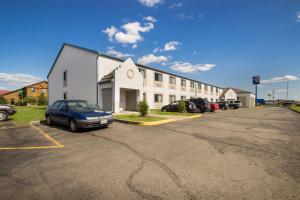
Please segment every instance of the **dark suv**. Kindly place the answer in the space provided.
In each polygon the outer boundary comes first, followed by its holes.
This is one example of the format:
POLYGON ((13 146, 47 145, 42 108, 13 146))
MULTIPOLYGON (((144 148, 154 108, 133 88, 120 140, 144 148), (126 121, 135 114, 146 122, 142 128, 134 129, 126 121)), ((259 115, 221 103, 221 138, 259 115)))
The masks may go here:
POLYGON ((202 112, 202 113, 210 111, 211 107, 210 109, 210 104, 207 99, 199 98, 195 98, 197 99, 189 99, 189 101, 192 101, 195 105, 196 103, 196 106, 198 110, 198 112, 202 112))
MULTIPOLYGON (((179 112, 179 105, 180 101, 175 101, 171 103, 162 107, 161 111, 166 112, 179 112)), ((195 104, 193 102, 186 100, 188 101, 182 101, 185 102, 186 111, 190 113, 194 113, 197 112, 197 108, 195 104)))
POLYGON ((13 115, 17 112, 16 111, 13 106, 5 105, 0 104, 0 122, 5 121, 7 120, 9 116, 13 115))

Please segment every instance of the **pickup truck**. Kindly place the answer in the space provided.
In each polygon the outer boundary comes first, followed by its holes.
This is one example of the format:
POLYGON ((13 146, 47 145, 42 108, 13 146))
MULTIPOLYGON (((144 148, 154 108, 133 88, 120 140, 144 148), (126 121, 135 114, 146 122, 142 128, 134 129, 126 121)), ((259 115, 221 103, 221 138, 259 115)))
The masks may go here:
POLYGON ((6 121, 9 117, 9 116, 13 115, 17 112, 14 108, 13 106, 6 105, 0 104, 0 122, 6 121))
POLYGON ((230 100, 228 101, 229 107, 229 108, 233 109, 237 109, 241 107, 242 107, 242 103, 239 101, 230 100))

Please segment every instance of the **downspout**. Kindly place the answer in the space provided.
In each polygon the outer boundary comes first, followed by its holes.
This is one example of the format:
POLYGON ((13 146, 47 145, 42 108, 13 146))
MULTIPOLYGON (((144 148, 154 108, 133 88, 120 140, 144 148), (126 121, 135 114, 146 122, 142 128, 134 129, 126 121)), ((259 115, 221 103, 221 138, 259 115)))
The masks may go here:
POLYGON ((97 55, 96 58, 96 103, 99 108, 98 98, 98 94, 99 96, 98 91, 98 59, 99 55, 97 55))

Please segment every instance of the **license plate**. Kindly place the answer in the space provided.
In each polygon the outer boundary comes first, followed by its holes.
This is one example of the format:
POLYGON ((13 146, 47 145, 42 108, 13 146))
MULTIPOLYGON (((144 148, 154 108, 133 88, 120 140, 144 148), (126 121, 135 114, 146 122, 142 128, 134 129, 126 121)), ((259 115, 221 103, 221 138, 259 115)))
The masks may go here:
POLYGON ((106 119, 104 119, 99 122, 102 124, 107 124, 108 122, 108 120, 106 119))

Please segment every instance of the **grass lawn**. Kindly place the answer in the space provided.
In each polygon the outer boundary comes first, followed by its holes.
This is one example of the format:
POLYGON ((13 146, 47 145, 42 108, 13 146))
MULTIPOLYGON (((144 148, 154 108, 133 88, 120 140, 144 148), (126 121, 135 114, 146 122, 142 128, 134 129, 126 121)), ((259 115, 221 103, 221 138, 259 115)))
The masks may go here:
POLYGON ((162 112, 161 110, 157 109, 152 109, 151 111, 150 109, 150 114, 154 114, 165 115, 169 115, 184 116, 189 116, 196 115, 192 113, 188 113, 172 112, 162 112))
POLYGON ((113 117, 116 119, 125 120, 129 121, 140 122, 149 122, 158 121, 166 119, 167 118, 161 117, 156 117, 150 116, 142 117, 137 114, 130 114, 126 115, 117 115, 113 117))
POLYGON ((300 113, 300 106, 293 106, 290 108, 300 113))
POLYGON ((15 106, 15 108, 17 111, 17 113, 11 117, 18 125, 27 124, 31 122, 32 121, 37 121, 44 120, 45 108, 46 110, 45 106, 34 106, 30 107, 24 106, 15 106))

